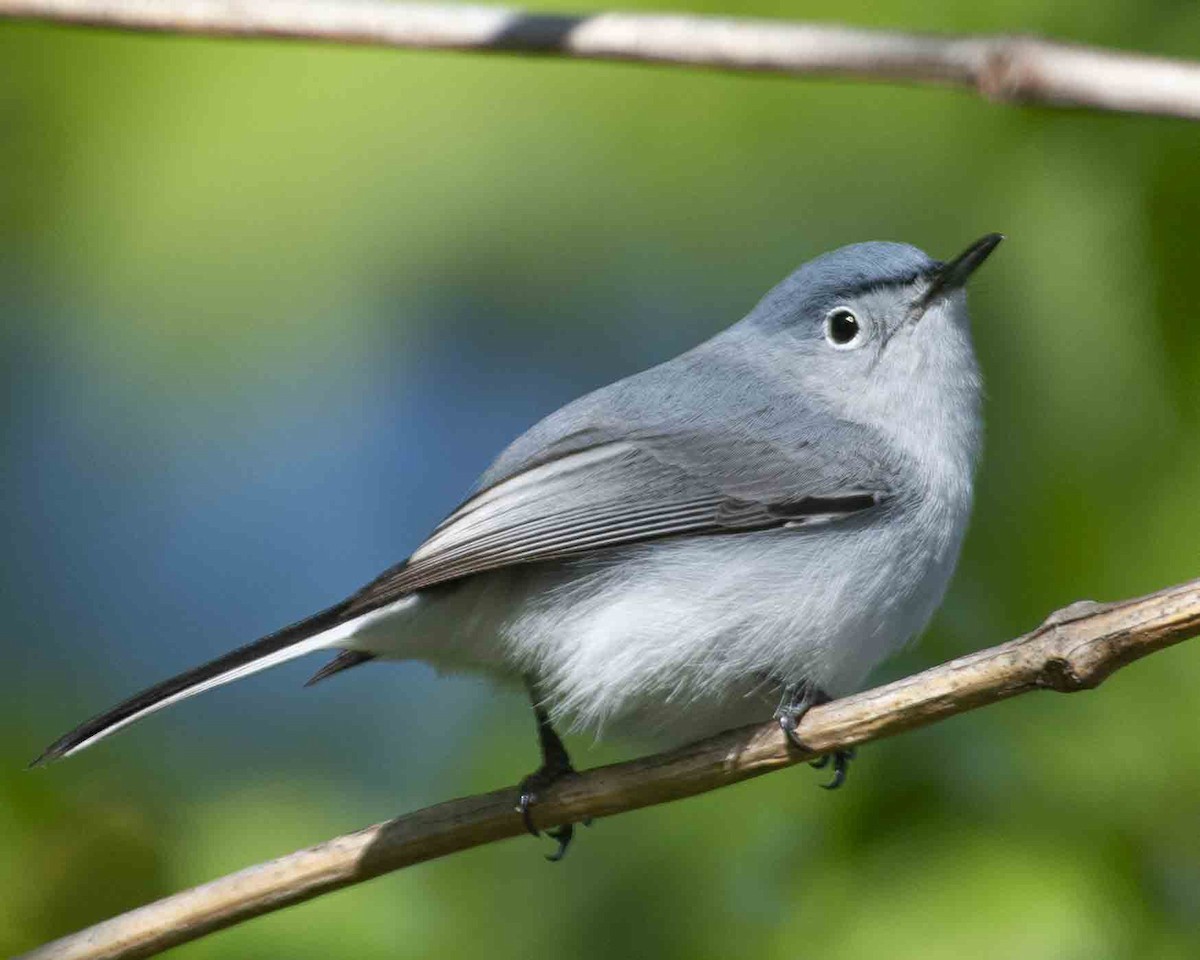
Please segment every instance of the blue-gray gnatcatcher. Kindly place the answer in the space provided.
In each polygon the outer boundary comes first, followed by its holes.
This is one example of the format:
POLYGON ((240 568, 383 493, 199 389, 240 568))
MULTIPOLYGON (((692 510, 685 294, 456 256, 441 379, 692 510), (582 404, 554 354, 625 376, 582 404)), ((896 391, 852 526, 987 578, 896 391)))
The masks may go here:
MULTIPOLYGON (((908 245, 874 241, 843 248, 805 264, 765 296, 743 321, 673 360, 589 394, 548 416, 507 448, 478 482, 477 492, 448 517, 409 559, 323 612, 148 689, 79 727, 50 746, 40 761, 66 756, 170 703, 316 650, 341 651, 310 683, 373 658, 426 660, 444 671, 478 671, 526 680, 537 715, 544 765, 524 783, 520 807, 526 818, 537 790, 572 769, 551 722, 599 731, 612 728, 697 737, 774 714, 790 736, 807 707, 854 688, 876 664, 922 630, 945 593, 968 521, 980 434, 980 379, 971 343, 963 284, 1002 239, 992 233, 946 264, 908 245)), ((835 757, 835 785, 844 778, 847 756, 835 757)), ((556 831, 561 853, 570 837, 569 825, 556 831)))

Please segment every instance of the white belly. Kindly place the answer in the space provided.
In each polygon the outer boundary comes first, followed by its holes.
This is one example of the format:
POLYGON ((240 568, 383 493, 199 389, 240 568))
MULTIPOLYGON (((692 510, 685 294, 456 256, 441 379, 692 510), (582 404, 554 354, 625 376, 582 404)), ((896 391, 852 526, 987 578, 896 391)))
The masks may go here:
POLYGON ((344 644, 389 658, 425 660, 448 672, 473 671, 536 677, 554 718, 580 730, 634 729, 643 733, 696 736, 770 716, 783 684, 807 681, 835 696, 853 690, 873 667, 921 631, 944 594, 958 551, 962 528, 927 537, 918 515, 897 515, 883 527, 854 520, 834 526, 659 542, 610 552, 604 558, 501 570, 423 592, 364 623, 344 644))

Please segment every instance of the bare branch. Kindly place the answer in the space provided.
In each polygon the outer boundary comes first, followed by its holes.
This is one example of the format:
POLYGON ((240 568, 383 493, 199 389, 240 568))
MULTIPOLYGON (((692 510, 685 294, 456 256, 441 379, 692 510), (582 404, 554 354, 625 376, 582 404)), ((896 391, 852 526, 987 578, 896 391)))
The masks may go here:
MULTIPOLYGON (((1115 604, 1077 603, 1052 615, 1033 632, 1010 642, 954 660, 917 675, 816 708, 805 715, 798 732, 809 753, 792 748, 775 724, 742 728, 670 752, 588 771, 549 790, 537 805, 537 819, 544 827, 615 814, 709 791, 844 748, 933 723, 944 718, 1037 689, 1071 692, 1095 687, 1119 667, 1200 633, 1200 579, 1144 597, 1115 604)), ((514 787, 427 808, 238 872, 140 908, 34 950, 18 960, 92 960, 145 957, 254 917, 406 866, 523 833, 514 787)))
POLYGON ((37 19, 112 28, 194 35, 281 38, 413 48, 537 54, 600 60, 624 60, 697 67, 965 87, 995 100, 1200 119, 1200 64, 1015 36, 961 37, 858 29, 834 25, 689 15, 606 13, 579 16, 529 13, 512 8, 333 0, 39 0, 0 0, 0 18, 37 19))

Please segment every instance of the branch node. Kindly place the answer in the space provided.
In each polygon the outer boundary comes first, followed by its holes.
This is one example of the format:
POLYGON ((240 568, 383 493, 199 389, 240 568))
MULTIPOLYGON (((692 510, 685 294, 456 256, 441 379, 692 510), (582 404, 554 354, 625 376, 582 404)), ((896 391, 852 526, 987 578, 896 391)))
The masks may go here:
POLYGON ((1096 688, 1103 679, 1103 675, 1094 674, 1084 677, 1077 673, 1068 659, 1056 656, 1048 658, 1044 663, 1036 681, 1038 686, 1064 693, 1071 693, 1096 688))
POLYGON ((1006 103, 1020 103, 1039 100, 1034 94, 1038 86, 1036 65, 1038 41, 1026 37, 1005 37, 986 46, 976 83, 982 95, 993 102, 1006 103))

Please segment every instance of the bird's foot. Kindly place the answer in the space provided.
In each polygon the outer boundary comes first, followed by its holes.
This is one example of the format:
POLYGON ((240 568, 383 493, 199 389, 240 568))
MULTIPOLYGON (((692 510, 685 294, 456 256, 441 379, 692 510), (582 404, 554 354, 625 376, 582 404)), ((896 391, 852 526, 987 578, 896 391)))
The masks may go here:
MULTIPOLYGON (((831 701, 830 697, 819 689, 806 685, 800 685, 786 689, 775 715, 781 729, 791 744, 804 752, 810 749, 799 737, 797 731, 803 717, 812 707, 831 701)), ((821 770, 833 762, 833 778, 821 787, 830 790, 837 789, 845 783, 850 763, 855 755, 854 748, 843 749, 810 762, 810 766, 821 770)))
POLYGON ((829 765, 832 759, 833 769, 833 776, 830 782, 821 785, 824 789, 831 790, 837 789, 845 783, 850 763, 854 759, 856 751, 852 748, 837 750, 833 754, 824 756, 810 762, 810 766, 817 769, 822 769, 829 765))
MULTIPOLYGON (((569 762, 544 765, 536 771, 523 779, 518 787, 520 793, 516 811, 521 814, 523 822, 528 832, 535 837, 542 835, 533 822, 532 810, 540 794, 563 779, 577 776, 576 772, 569 762)), ((574 824, 568 823, 545 831, 546 835, 558 842, 558 849, 552 854, 547 854, 546 859, 551 862, 559 862, 565 855, 574 835, 574 824)), ((590 821, 585 821, 585 825, 590 825, 590 821)))

